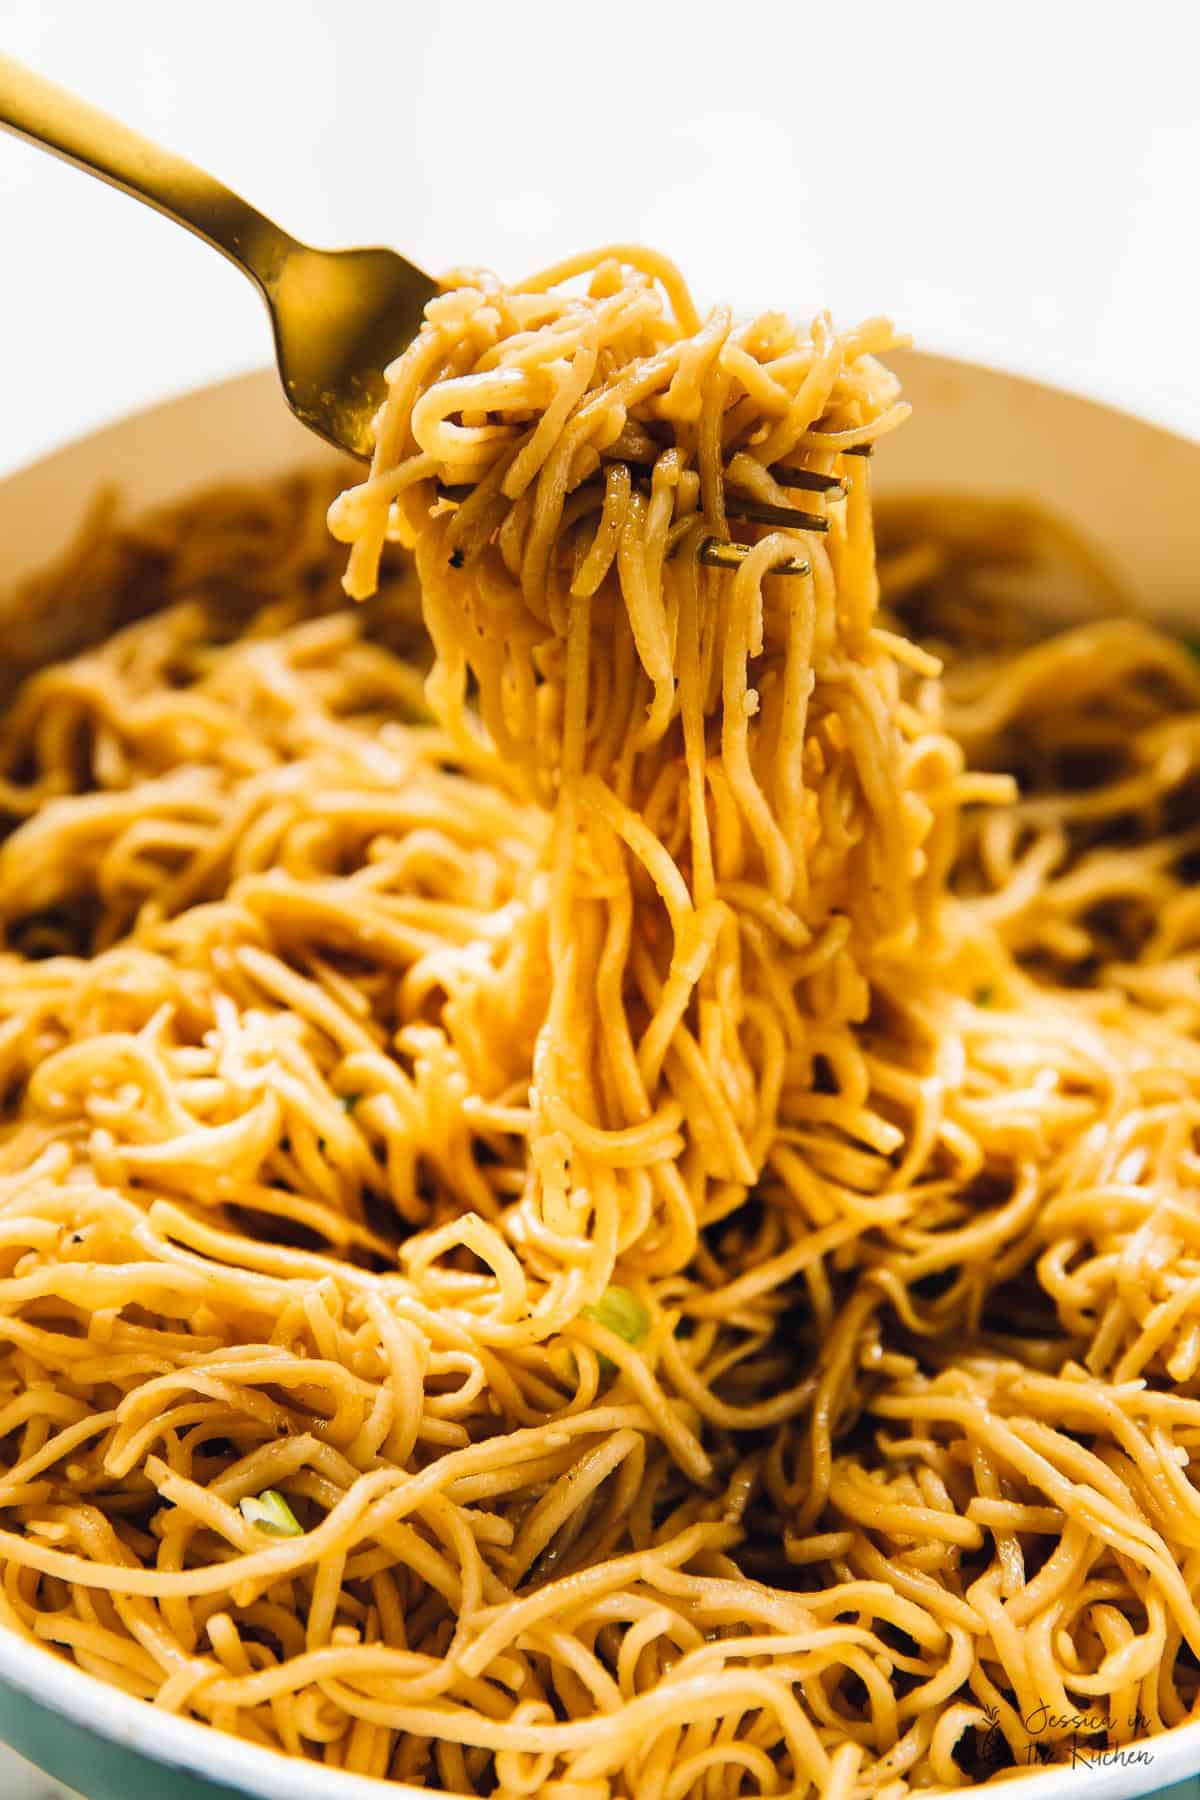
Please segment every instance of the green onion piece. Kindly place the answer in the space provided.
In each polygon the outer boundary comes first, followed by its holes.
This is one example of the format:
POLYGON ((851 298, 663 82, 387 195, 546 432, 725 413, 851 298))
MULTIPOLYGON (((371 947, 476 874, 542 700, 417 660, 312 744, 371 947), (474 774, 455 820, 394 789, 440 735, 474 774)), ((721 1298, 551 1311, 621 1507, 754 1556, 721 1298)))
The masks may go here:
POLYGON ((637 1344, 644 1339, 650 1327, 650 1315, 642 1300, 628 1288, 617 1284, 610 1284, 597 1304, 583 1308, 583 1313, 630 1344, 637 1344))
POLYGON ((362 1098, 361 1093, 352 1093, 341 1097, 341 1104, 345 1113, 352 1113, 355 1107, 362 1098))
POLYGON ((240 1500, 239 1507, 243 1517, 260 1531, 270 1536, 290 1538, 304 1535, 304 1529, 296 1518, 286 1499, 276 1490, 266 1490, 259 1497, 247 1496, 240 1500))
POLYGON ((977 1007, 986 1008, 993 1004, 995 997, 995 990, 993 984, 987 983, 976 988, 973 998, 977 1007))
POLYGON ((1185 636, 1182 641, 1184 645, 1190 652, 1195 657, 1200 661, 1200 637, 1190 636, 1185 636))

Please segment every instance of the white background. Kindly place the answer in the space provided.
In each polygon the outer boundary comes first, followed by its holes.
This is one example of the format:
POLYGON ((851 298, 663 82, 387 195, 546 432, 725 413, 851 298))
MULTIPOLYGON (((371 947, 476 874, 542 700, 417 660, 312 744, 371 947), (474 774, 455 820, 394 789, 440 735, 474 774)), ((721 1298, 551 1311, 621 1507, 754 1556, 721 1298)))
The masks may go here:
MULTIPOLYGON (((594 0, 319 0, 0 0, 0 45, 209 167, 295 233, 321 245, 389 242, 435 271, 465 259, 516 275, 580 246, 622 237, 650 238, 681 260, 701 297, 805 311, 828 304, 842 320, 886 309, 923 344, 991 361, 1108 398, 1200 436, 1200 3, 1196 0, 594 0)), ((192 384, 259 364, 269 354, 265 322, 253 292, 221 259, 150 213, 17 142, 0 140, 0 473, 112 416, 192 384)), ((42 1777, 25 1785, 0 1751, 0 1793, 12 1800, 47 1794, 42 1777)))

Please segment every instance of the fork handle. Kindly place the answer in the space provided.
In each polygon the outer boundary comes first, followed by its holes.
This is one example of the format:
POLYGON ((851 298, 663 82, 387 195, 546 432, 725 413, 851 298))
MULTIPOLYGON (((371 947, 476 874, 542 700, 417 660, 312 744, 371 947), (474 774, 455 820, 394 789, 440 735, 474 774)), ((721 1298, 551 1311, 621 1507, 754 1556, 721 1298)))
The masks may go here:
POLYGON ((188 160, 165 149, 8 56, 0 52, 0 126, 140 200, 193 232, 238 265, 265 293, 270 291, 289 255, 297 248, 297 242, 243 199, 188 160))

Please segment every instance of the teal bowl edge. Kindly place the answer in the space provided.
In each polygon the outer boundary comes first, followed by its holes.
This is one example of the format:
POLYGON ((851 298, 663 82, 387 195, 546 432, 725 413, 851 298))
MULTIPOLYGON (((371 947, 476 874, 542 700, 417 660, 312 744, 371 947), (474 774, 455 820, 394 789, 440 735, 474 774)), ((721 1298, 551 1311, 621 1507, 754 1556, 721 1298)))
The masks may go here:
POLYGON ((171 1800, 247 1800, 246 1790, 213 1783, 182 1768, 145 1757, 132 1748, 112 1742, 11 1687, 0 1682, 0 1739, 33 1765, 89 1800, 164 1800, 168 1792, 171 1800))
POLYGON ((428 1790, 338 1770, 304 1758, 294 1758, 158 1708, 106 1684, 42 1646, 0 1625, 0 1742, 86 1800, 428 1800, 428 1790))
MULTIPOLYGON (((254 1790, 208 1779, 160 1752, 152 1757, 105 1735, 105 1721, 98 1719, 94 1730, 0 1679, 0 1739, 38 1769, 88 1800, 239 1800, 254 1800, 254 1790)), ((1140 1789, 1146 1800, 1200 1800, 1200 1774, 1152 1790, 1140 1789)), ((1042 1790, 1046 1772, 1004 1787, 1014 1799, 1042 1790)), ((1076 1777, 1080 1798, 1089 1791, 1098 1796, 1113 1792, 1108 1781, 1076 1777)), ((398 1800, 415 1791, 402 1784, 393 1790, 398 1800)), ((364 1791, 381 1792, 381 1783, 363 1781, 364 1791)), ((1067 1793, 1067 1784, 1053 1782, 1056 1798, 1067 1793)), ((1124 1782, 1116 1791, 1128 1793, 1124 1782)))

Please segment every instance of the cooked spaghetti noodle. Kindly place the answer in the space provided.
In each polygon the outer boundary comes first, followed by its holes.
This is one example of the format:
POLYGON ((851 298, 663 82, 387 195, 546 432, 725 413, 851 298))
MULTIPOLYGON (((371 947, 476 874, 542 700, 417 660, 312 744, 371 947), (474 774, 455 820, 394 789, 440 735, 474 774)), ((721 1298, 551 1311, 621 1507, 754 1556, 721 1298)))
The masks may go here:
POLYGON ((1200 1154, 1199 668, 1191 650, 1116 612, 1051 636, 1019 598, 1059 539, 1010 509, 909 506, 883 521, 878 562, 862 448, 903 420, 886 327, 701 317, 669 264, 623 246, 510 289, 475 271, 450 282, 390 378, 371 474, 331 508, 350 553, 347 607, 321 519, 333 490, 314 478, 264 494, 217 494, 133 529, 103 521, 24 609, 60 621, 83 590, 109 636, 23 680, 1 725, 0 1044, 7 1107, 0 1135, 0 1620, 138 1697, 329 1767, 501 1800, 901 1794, 1109 1748, 1192 1717, 1200 1678, 1200 1154), (740 502, 793 503, 796 471, 849 478, 812 503, 828 531, 764 529, 737 519, 740 502), (751 548, 736 573, 705 565, 700 546, 735 536, 751 548))

